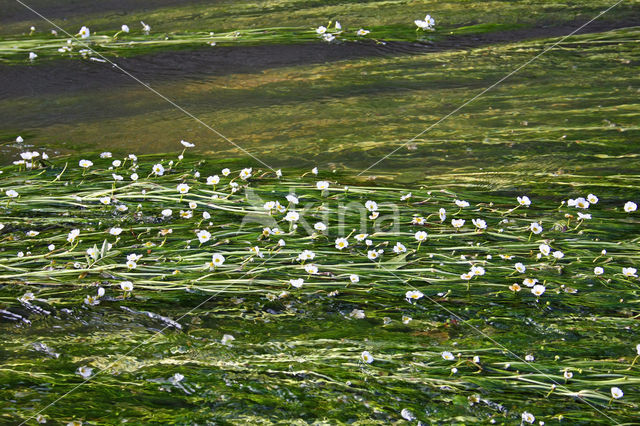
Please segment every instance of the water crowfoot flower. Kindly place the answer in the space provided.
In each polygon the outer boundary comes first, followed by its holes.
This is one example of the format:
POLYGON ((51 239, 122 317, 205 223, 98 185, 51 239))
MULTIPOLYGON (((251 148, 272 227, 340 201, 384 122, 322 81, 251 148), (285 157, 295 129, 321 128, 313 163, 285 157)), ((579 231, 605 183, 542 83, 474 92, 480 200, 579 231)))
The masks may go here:
POLYGON ((92 376, 93 370, 93 369, 89 367, 85 366, 82 366, 77 369, 76 374, 80 375, 82 378, 87 379, 92 376))
POLYGON ((201 245, 202 244, 210 240, 211 236, 211 235, 208 231, 204 230, 199 230, 196 235, 201 245))
POLYGON ((89 28, 85 26, 82 26, 77 35, 78 35, 83 39, 89 38, 91 34, 89 28))
POLYGON ((631 201, 629 201, 625 203, 624 207, 624 211, 628 213, 635 212, 637 209, 637 204, 631 201))
POLYGON ((624 393, 623 392, 620 388, 616 387, 612 387, 611 390, 612 397, 615 399, 619 399, 623 397, 624 393))
POLYGON ((337 238, 335 241, 335 247, 340 250, 344 249, 344 248, 348 247, 349 244, 347 239, 345 238, 337 238))
POLYGON ((534 286, 533 287, 531 291, 533 295, 534 294, 537 297, 541 296, 545 291, 547 289, 542 285, 538 284, 534 286))
POLYGON ((520 206, 522 206, 529 207, 531 204, 531 202, 528 196, 519 196, 518 195, 517 200, 520 206))
POLYGON ((429 15, 427 14, 424 20, 415 20, 414 22, 418 28, 418 29, 422 29, 423 31, 428 30, 433 30, 434 28, 435 22, 433 18, 429 15))
POLYGON ((532 414, 527 412, 523 412, 521 416, 522 421, 530 424, 534 423, 535 419, 535 418, 532 414))
POLYGON ((411 290, 406 292, 405 297, 409 302, 414 301, 416 301, 423 297, 424 295, 421 291, 417 290, 411 290))
POLYGON ((361 354, 361 361, 367 364, 371 364, 374 360, 373 356, 367 351, 363 351, 361 354))

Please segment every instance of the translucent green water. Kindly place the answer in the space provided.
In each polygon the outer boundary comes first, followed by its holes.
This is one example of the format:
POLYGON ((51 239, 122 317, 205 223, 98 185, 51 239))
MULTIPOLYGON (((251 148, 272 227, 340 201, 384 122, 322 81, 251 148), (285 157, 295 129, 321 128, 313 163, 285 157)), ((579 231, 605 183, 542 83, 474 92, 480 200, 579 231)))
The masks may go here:
MULTIPOLYGON (((71 30, 87 24, 98 37, 113 34, 123 22, 136 29, 118 45, 103 45, 105 55, 285 176, 278 181, 272 171, 107 64, 43 53, 32 64, 9 50, 17 43, 27 52, 47 39, 49 27, 12 4, 0 18, 1 75, 13 83, 0 85, 0 137, 5 165, 27 149, 47 152, 53 159, 42 169, 26 171, 19 166, 4 167, 0 180, 0 317, 0 424, 20 424, 40 412, 53 425, 81 419, 85 424, 379 424, 410 422, 428 424, 519 424, 525 411, 548 424, 635 424, 639 410, 640 364, 636 364, 638 279, 622 275, 622 268, 638 267, 638 215, 624 212, 625 201, 640 202, 638 144, 638 50, 637 1, 625 2, 602 19, 609 28, 570 38, 421 136, 415 136, 557 41, 563 25, 574 28, 611 4, 607 2, 194 2, 187 4, 157 0, 146 4, 106 2, 101 7, 36 1, 31 4, 71 30), (304 213, 310 223, 329 218, 327 237, 311 238, 300 230, 284 236, 288 246, 277 251, 278 236, 263 236, 263 223, 241 224, 248 211, 264 218, 263 202, 283 199, 292 190, 313 207, 304 213), (367 259, 367 248, 351 234, 349 252, 338 252, 333 241, 361 226, 360 216, 343 206, 375 199, 385 216, 397 205, 402 228, 373 231, 374 219, 364 219, 374 247, 386 250, 378 264, 367 259), (317 42, 314 28, 337 19, 350 31, 364 26, 387 45, 352 38, 335 44, 317 42), (185 160, 162 177, 147 177, 154 163, 175 161, 181 138, 197 143, 185 160), (274 31, 202 47, 208 33, 277 27, 274 31), (131 162, 109 171, 110 159, 98 158, 103 150, 121 159, 131 153, 139 155, 139 182, 131 184, 131 162), (315 250, 321 275, 305 274, 295 257, 303 249, 315 250), (222 201, 231 191, 229 180, 250 165, 254 171, 248 187, 222 201), (593 193, 601 199, 586 211, 568 207, 560 202, 593 193), (437 19, 435 33, 417 33, 412 22, 429 12, 437 19), (126 40, 145 41, 137 24, 141 19, 153 26, 149 43, 125 47, 126 40), (526 274, 545 284, 546 292, 537 299, 523 283, 526 274), (234 173, 214 189, 203 181, 226 166, 234 173), (541 242, 565 253, 563 259, 536 258, 541 242), (217 252, 225 253, 226 266, 213 270, 202 266, 217 252), (463 279, 471 264, 485 266, 487 275, 463 279), (198 203, 193 219, 177 218, 190 200, 198 203), (125 267, 127 253, 144 254, 135 270, 125 267), (84 303, 100 286, 107 291, 97 306, 84 303), (199 246, 195 230, 209 229, 214 240, 199 246), (532 207, 512 210, 523 193, 532 198, 532 207), (82 229, 76 248, 65 240, 71 229, 82 229), (487 220, 488 231, 477 232, 471 222, 475 217, 487 220), (417 288, 426 296, 410 304, 404 295, 417 288), (315 188, 317 180, 330 180, 332 190, 325 194, 315 188), (176 195, 175 186, 186 181, 192 188, 187 196, 176 195), (92 367, 94 375, 85 384, 76 369, 92 367), (77 164, 84 157, 96 164, 84 175, 77 164), (413 235, 418 230, 428 231, 428 240, 419 247, 413 235), (545 231, 534 236, 526 228, 539 219, 545 231), (135 289, 125 296, 118 283, 130 279, 135 289), (119 241, 106 233, 114 226, 124 229, 119 241), (398 240, 409 249, 405 255, 392 254, 398 240), (85 253, 95 245, 101 256, 95 263, 85 253), (29 291, 39 300, 26 304, 17 300, 29 291), (411 225, 414 214, 427 218, 427 226, 411 225), (455 217, 467 220, 458 232, 449 223, 455 217), (526 263, 528 274, 514 272, 515 262, 526 263), (128 212, 114 212, 115 199, 129 207, 128 212), (612 400, 611 387, 623 389, 624 397, 612 400), (397 148, 401 148, 367 172, 357 175, 397 148), (288 280, 304 277, 305 284, 298 290, 288 280), (173 219, 160 219, 164 208, 173 209, 173 219), (469 200, 470 207, 457 208, 455 198, 469 200), (448 209, 444 224, 437 217, 439 207, 448 209), (99 203, 102 196, 114 197, 108 208, 99 203), (265 252, 264 259, 251 254, 255 245, 265 252), (8 189, 18 190, 20 198, 8 200, 8 189), (591 213, 594 219, 579 221, 577 213, 591 213), (363 350, 374 356, 371 364, 362 361, 363 350), (124 174, 125 182, 113 182, 112 173, 124 174), (596 265, 605 269, 603 277, 593 275, 596 265), (359 274, 359 283, 348 283, 352 272, 359 274), (345 210, 345 228, 335 225, 345 210)), ((278 226, 288 232, 288 223, 277 214, 278 226)))

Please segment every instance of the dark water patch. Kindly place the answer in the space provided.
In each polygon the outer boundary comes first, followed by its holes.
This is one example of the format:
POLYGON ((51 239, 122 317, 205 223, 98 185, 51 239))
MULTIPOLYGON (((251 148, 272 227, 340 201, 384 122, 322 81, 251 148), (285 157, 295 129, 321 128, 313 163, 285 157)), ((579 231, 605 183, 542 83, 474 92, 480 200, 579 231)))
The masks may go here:
MULTIPOLYGON (((169 81, 187 78, 197 80, 207 76, 216 76, 240 73, 249 73, 274 68, 301 65, 325 63, 364 58, 384 57, 469 49, 492 44, 510 43, 538 38, 559 37, 570 33, 583 25, 585 21, 574 21, 569 23, 552 23, 535 27, 479 34, 453 36, 434 42, 376 42, 372 41, 331 43, 307 43, 280 45, 246 46, 220 46, 168 52, 113 59, 119 66, 146 83, 169 81)), ((47 94, 65 93, 138 84, 130 77, 108 64, 87 61, 65 60, 52 63, 18 66, 0 65, 0 73, 5 81, 12 83, 0 86, 0 99, 47 94)), ((630 13, 624 20, 612 21, 595 21, 577 34, 601 32, 640 25, 640 13, 630 13)))

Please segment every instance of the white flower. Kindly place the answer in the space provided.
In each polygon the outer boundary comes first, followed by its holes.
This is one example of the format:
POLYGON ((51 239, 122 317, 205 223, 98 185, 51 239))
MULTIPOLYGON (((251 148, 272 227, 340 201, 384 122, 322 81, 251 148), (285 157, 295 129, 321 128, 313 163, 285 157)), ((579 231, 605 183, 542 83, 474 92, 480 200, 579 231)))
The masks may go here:
POLYGON ((312 251, 308 250, 304 250, 298 255, 297 259, 302 261, 311 260, 315 258, 315 253, 312 251))
POLYGON ((452 226, 456 228, 459 228, 463 226, 465 222, 465 220, 463 219, 452 219, 451 222, 452 226))
POLYGON ((633 212, 637 210, 637 204, 631 201, 629 201, 625 203, 624 208, 625 212, 630 213, 628 212, 633 212))
POLYGON ((446 210, 444 208, 440 208, 439 211, 439 217, 442 223, 443 222, 446 220, 446 210))
POLYGON ((523 285, 524 285, 531 288, 532 287, 538 283, 538 280, 534 278, 525 278, 523 281, 523 285))
POLYGON ((78 33, 83 39, 90 37, 90 31, 88 27, 84 26, 82 26, 78 33))
POLYGON ((318 222, 314 225, 314 229, 321 232, 326 230, 327 228, 327 227, 324 223, 320 222, 318 222))
POLYGON ((590 205, 590 203, 582 197, 580 197, 574 200, 575 204, 575 207, 583 209, 588 209, 590 205))
POLYGON ((229 175, 230 173, 230 169, 226 168, 223 168, 221 172, 225 177, 229 175))
POLYGON ((603 274, 604 273, 604 269, 601 267, 595 267, 594 270, 594 275, 599 276, 603 274))
POLYGON ((539 249, 542 255, 547 256, 550 254, 551 250, 550 246, 546 244, 540 244, 539 247, 539 249))
POLYGON ((531 203, 531 202, 528 196, 518 196, 517 199, 519 205, 529 207, 531 203))
POLYGON ((624 393, 623 392, 620 388, 616 387, 612 387, 611 390, 612 397, 615 399, 619 399, 623 397, 624 393))
POLYGON ((38 235, 39 233, 39 231, 31 230, 26 232, 26 235, 30 237, 34 237, 38 235))
POLYGON ((378 206, 376 202, 370 200, 365 203, 365 208, 371 212, 377 211, 378 210, 378 206))
POLYGON ((481 276, 485 274, 485 269, 481 266, 472 266, 469 272, 476 276, 481 276))
POLYGON ((73 242, 79 235, 80 234, 80 230, 78 229, 74 229, 68 233, 67 241, 69 242, 73 242))
POLYGON ((405 408, 401 410, 401 417, 404 419, 408 421, 412 421, 415 420, 415 417, 410 410, 409 410, 405 408))
POLYGON ((475 275, 471 272, 467 272, 460 275, 460 278, 464 280, 469 280, 473 278, 474 276, 475 275))
POLYGON ((588 219, 586 220, 592 219, 592 218, 591 214, 584 214, 580 212, 577 212, 579 221, 580 220, 583 220, 588 219))
POLYGON ((49 244, 51 245, 47 245, 49 246, 47 247, 49 251, 51 251, 55 250, 55 245, 53 244, 49 244))
POLYGON ((77 369, 76 373, 81 376, 85 379, 87 379, 92 375, 93 369, 89 367, 83 366, 82 366, 77 369))
POLYGON ((304 267, 305 271, 309 274, 317 274, 318 272, 318 267, 312 264, 306 264, 304 267))
POLYGON ((345 238, 337 238, 335 241, 335 247, 341 250, 347 247, 348 247, 349 244, 347 239, 345 238))
POLYGON ((102 203, 104 205, 109 205, 111 201, 110 197, 107 196, 99 198, 100 203, 102 203))
POLYGON ((86 169, 87 168, 91 167, 93 164, 93 162, 89 160, 83 159, 79 161, 79 166, 86 169))
POLYGON ((289 222, 295 222, 299 220, 299 213, 298 213, 294 211, 289 211, 285 217, 284 219, 289 222))
POLYGON ((470 205, 467 201, 461 200, 457 200, 457 199, 454 201, 457 206, 461 208, 468 207, 470 205))
POLYGON ((196 209, 197 207, 197 203, 193 201, 190 201, 189 204, 189 208, 192 209, 196 209))
POLYGON ((333 41, 335 38, 334 34, 326 33, 322 35, 323 40, 329 42, 333 41))
POLYGON ((112 166, 118 168, 116 167, 120 167, 122 164, 121 160, 113 160, 112 162, 112 166))
POLYGON ((325 181, 318 181, 316 184, 317 189, 323 190, 328 189, 330 185, 329 182, 325 181))
POLYGON ((525 361, 529 362, 533 362, 535 359, 535 357, 531 354, 527 354, 525 357, 525 361))
POLYGON ((202 213, 203 219, 207 220, 211 218, 211 217, 210 213, 209 213, 205 211, 202 213))
POLYGON ((184 147, 188 148, 195 147, 195 144, 189 142, 184 140, 181 140, 180 142, 184 147))
POLYGON ((286 197, 287 201, 292 204, 298 204, 299 202, 298 198, 293 194, 288 194, 286 197))
POLYGON ((16 139, 16 142, 21 143, 25 140, 20 136, 19 135, 16 139))
POLYGON ((598 197, 593 194, 589 194, 587 197, 587 200, 592 204, 597 204, 599 200, 598 197))
POLYGON ((531 223, 530 228, 531 232, 532 232, 535 234, 539 234, 541 233, 543 229, 541 225, 539 223, 535 222, 533 223, 531 223))
POLYGON ((293 287, 297 288, 301 288, 304 282, 305 281, 301 278, 297 278, 299 279, 290 279, 290 283, 293 287))
POLYGON ((318 169, 319 168, 315 167, 311 170, 312 174, 317 175, 318 175, 318 169))
POLYGON ((127 33, 129 33, 130 29, 126 24, 123 24, 121 27, 121 31, 127 33))
POLYGON ((325 34, 327 30, 328 29, 324 26, 320 26, 315 30, 317 34, 325 34))
POLYGON ((202 244, 210 240, 211 236, 211 235, 208 231, 204 230, 200 230, 196 235, 201 244, 202 244))
POLYGON ((158 176, 162 176, 164 174, 165 170, 162 164, 155 164, 152 168, 152 173, 158 176))
POLYGON ((636 268, 630 267, 626 267, 628 268, 622 268, 622 273, 627 277, 637 277, 636 272, 637 272, 636 268))
POLYGON ((110 152, 103 152, 100 154, 100 158, 106 159, 104 158, 110 158, 112 157, 112 153, 110 152))
POLYGON ((6 191, 6 195, 10 198, 15 198, 19 195, 17 191, 11 189, 6 191))
POLYGON ((368 30, 363 29, 359 29, 356 34, 359 36, 364 36, 370 33, 370 31, 368 30))
POLYGON ((252 176, 252 168, 246 168, 242 169, 239 175, 239 176, 242 180, 246 180, 252 176))
POLYGON ((573 377, 573 373, 571 371, 565 370, 563 374, 564 378, 567 380, 571 379, 573 377))
POLYGON ((121 289, 124 291, 129 291, 129 292, 133 290, 133 283, 130 281, 122 281, 120 284, 121 289))
POLYGON ((32 52, 30 52, 29 54, 29 58, 30 60, 34 60, 39 56, 36 53, 32 52))
POLYGON ((406 252, 406 248, 402 243, 398 242, 397 242, 393 249, 394 253, 399 254, 406 252))
POLYGON ((350 278, 351 283, 358 283, 360 281, 359 276, 355 274, 351 274, 349 278, 350 278))
POLYGON ((487 228, 486 221, 482 219, 472 219, 472 223, 479 229, 485 229, 487 228))
POLYGON ((33 293, 32 292, 28 292, 19 298, 17 299, 21 302, 24 303, 28 303, 35 299, 35 297, 33 293))
POLYGON ((420 29, 425 30, 432 30, 435 23, 434 19, 429 15, 426 15, 425 19, 423 20, 415 20, 414 22, 420 29))
POLYGON ((225 257, 221 254, 213 254, 212 257, 212 264, 217 267, 217 266, 221 266, 223 265, 225 261, 225 257))
POLYGON ((417 241, 421 242, 425 240, 427 237, 427 233, 423 231, 417 231, 414 235, 414 237, 417 241))
POLYGON ((374 360, 373 356, 367 351, 363 351, 361 355, 361 358, 364 363, 371 364, 374 360))
POLYGON ((109 232, 110 234, 116 236, 120 235, 122 233, 122 229, 117 227, 114 227, 109 230, 109 232))
POLYGON ((561 251, 557 251, 553 252, 553 257, 557 259, 562 259, 564 257, 564 253, 561 251))
POLYGON ((232 341, 236 340, 235 339, 235 337, 231 335, 227 334, 226 334, 222 336, 221 343, 224 345, 230 346, 232 341))
POLYGON ((406 292, 405 297, 408 300, 417 300, 423 297, 424 295, 421 291, 417 290, 411 290, 406 292))
POLYGON ((146 24, 142 21, 140 21, 141 24, 143 28, 143 32, 147 34, 150 32, 151 28, 148 24, 146 24))
POLYGON ((187 184, 183 183, 177 186, 177 190, 180 194, 184 194, 188 193, 190 188, 187 184))
POLYGON ((172 210, 170 209, 165 209, 160 213, 165 217, 170 217, 172 214, 172 210))
POLYGON ((545 286, 538 284, 534 286, 533 287, 531 291, 533 295, 540 297, 546 290, 545 286))
POLYGON ((455 359, 454 355, 450 352, 449 351, 445 351, 443 352, 442 353, 442 358, 448 361, 451 361, 455 359))
POLYGON ((215 175, 207 177, 207 184, 210 185, 217 185, 220 181, 220 179, 218 175, 215 175))
POLYGON ((95 247, 94 247, 86 250, 87 255, 96 260, 98 259, 99 253, 98 249, 95 247))
POLYGON ((381 251, 375 250, 369 250, 367 256, 370 260, 376 260, 380 255, 381 251))
POLYGON ((526 269, 525 265, 519 262, 514 265, 514 266, 516 270, 520 273, 524 273, 526 270, 526 269))
POLYGON ((138 266, 137 265, 136 261, 130 260, 129 259, 126 263, 126 266, 130 269, 134 269, 138 266))
POLYGON ((521 416, 523 422, 529 423, 531 424, 535 421, 535 417, 530 413, 526 412, 523 412, 521 416))

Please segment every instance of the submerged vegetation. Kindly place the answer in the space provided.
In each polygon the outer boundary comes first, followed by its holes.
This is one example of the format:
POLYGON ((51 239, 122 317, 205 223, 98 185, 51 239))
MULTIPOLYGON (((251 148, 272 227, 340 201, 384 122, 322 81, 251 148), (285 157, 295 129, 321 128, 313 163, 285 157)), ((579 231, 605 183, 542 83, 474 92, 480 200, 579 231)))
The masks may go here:
POLYGON ((247 421, 326 418, 344 422, 359 419, 382 423, 399 419, 461 422, 490 421, 501 423, 565 420, 573 424, 623 422, 638 410, 640 385, 635 310, 640 286, 636 269, 640 261, 636 202, 588 193, 562 198, 450 190, 437 184, 408 188, 366 186, 346 176, 315 169, 309 172, 228 167, 182 154, 175 158, 100 155, 93 158, 51 158, 38 152, 25 152, 17 163, 2 170, 0 279, 5 359, 2 374, 3 419, 13 423, 41 414, 40 420, 106 422, 118 418, 136 422, 247 421), (118 408, 93 410, 115 396, 118 408), (34 330, 52 330, 34 339, 34 330), (36 355, 39 363, 25 362, 36 355))
POLYGON ((12 83, 0 87, 0 145, 5 158, 0 174, 0 424, 102 424, 633 424, 640 409, 639 265, 640 248, 637 74, 639 27, 638 0, 621 2, 584 33, 558 40, 611 5, 611 1, 360 1, 176 2, 165 0, 90 2, 25 0, 34 10, 15 2, 4 6, 0 20, 0 71, 12 83), (213 143, 210 129, 225 140, 213 143), (237 159, 249 152, 256 162, 237 159))

